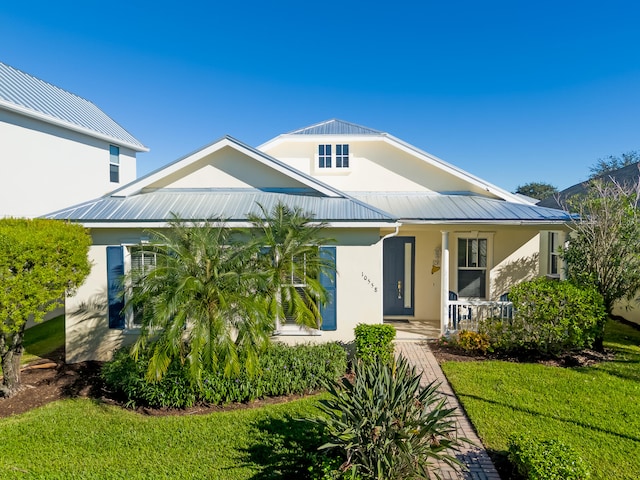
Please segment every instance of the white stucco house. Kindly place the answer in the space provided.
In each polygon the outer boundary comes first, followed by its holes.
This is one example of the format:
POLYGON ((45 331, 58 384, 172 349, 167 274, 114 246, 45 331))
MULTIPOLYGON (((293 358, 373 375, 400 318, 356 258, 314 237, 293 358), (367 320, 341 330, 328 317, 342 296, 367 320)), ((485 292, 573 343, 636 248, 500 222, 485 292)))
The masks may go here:
POLYGON ((35 217, 57 209, 102 195, 136 179, 136 153, 149 151, 144 145, 95 105, 89 101, 5 64, 0 62, 0 143, 4 172, 0 179, 0 217, 35 217))
POLYGON ((478 318, 486 308, 493 307, 515 282, 541 275, 560 275, 554 247, 563 237, 568 214, 560 210, 539 207, 384 132, 337 120, 331 120, 278 136, 255 149, 228 136, 101 197, 52 213, 48 217, 78 222, 90 229, 94 241, 90 254, 94 267, 86 282, 66 304, 66 350, 68 362, 108 358, 115 348, 134 339, 137 332, 132 312, 121 312, 122 302, 113 279, 145 259, 139 258, 150 229, 162 229, 173 212, 184 219, 226 219, 228 225, 247 225, 247 213, 259 213, 256 201, 268 209, 279 201, 299 207, 329 224, 327 236, 336 240, 332 247, 336 265, 335 282, 331 284, 332 303, 324 307, 321 325, 308 331, 295 325, 282 325, 278 337, 285 341, 351 340, 357 323, 379 323, 396 320, 422 326, 432 336, 456 326, 452 311, 459 312, 464 305, 464 319, 478 318))

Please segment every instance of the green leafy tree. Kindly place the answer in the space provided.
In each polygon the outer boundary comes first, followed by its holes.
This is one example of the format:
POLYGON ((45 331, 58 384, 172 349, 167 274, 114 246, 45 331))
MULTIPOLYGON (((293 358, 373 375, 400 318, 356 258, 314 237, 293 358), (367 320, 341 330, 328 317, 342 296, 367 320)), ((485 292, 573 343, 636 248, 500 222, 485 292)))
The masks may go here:
MULTIPOLYGON (((568 246, 560 252, 566 261, 568 278, 580 284, 595 286, 602 296, 606 310, 610 315, 616 302, 623 299, 632 300, 640 288, 640 228, 638 204, 640 197, 640 184, 625 186, 612 181, 604 182, 595 180, 589 184, 586 194, 571 199, 566 207, 578 215, 572 223, 568 246)), ((595 345, 600 348, 604 332, 601 331, 595 345)))
POLYGON ((268 289, 266 293, 271 318, 275 319, 276 329, 288 317, 293 318, 297 324, 316 329, 320 321, 319 305, 327 301, 327 294, 319 279, 321 271, 328 271, 333 264, 333 260, 320 255, 320 247, 331 241, 322 235, 322 231, 326 228, 326 224, 319 222, 313 222, 313 218, 298 208, 290 208, 281 203, 277 203, 270 212, 260 205, 262 216, 251 215, 250 219, 253 225, 253 244, 262 252, 259 256, 261 270, 267 279, 268 289))
POLYGON ((598 159, 594 165, 590 167, 590 180, 600 176, 605 175, 614 171, 636 163, 640 161, 640 152, 636 151, 629 151, 618 156, 612 155, 598 159))
POLYGON ((525 184, 517 186, 515 193, 523 195, 534 198, 540 200, 547 198, 559 192, 556 187, 548 183, 542 182, 530 182, 525 184))
POLYGON ((64 296, 72 294, 90 272, 91 266, 87 255, 92 239, 81 226, 53 220, 39 219, 18 219, 8 218, 0 220, 0 352, 3 375, 0 392, 8 398, 20 390, 20 361, 23 351, 23 341, 26 324, 30 318, 37 322, 42 321, 47 313, 63 305, 64 296))
POLYGON ((147 377, 150 381, 160 380, 174 358, 186 363, 190 381, 200 385, 204 369, 212 371, 221 366, 227 376, 238 373, 242 364, 253 374, 256 370, 258 354, 266 347, 272 328, 266 313, 266 303, 259 293, 264 290, 263 280, 255 266, 256 253, 252 246, 238 241, 232 229, 207 222, 196 224, 174 219, 167 230, 153 232, 152 248, 156 254, 156 267, 141 275, 133 270, 126 283, 133 287, 126 308, 131 308, 140 317, 141 333, 131 350, 135 359, 142 353, 150 355, 147 377))

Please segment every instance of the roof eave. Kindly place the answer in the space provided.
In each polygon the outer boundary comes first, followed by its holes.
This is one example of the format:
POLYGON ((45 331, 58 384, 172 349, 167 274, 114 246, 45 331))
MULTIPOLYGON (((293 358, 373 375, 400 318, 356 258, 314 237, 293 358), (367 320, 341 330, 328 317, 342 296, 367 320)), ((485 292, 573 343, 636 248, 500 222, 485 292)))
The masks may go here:
POLYGON ((0 107, 13 112, 70 130, 120 146, 125 147, 137 152, 148 152, 149 148, 142 145, 135 144, 112 136, 102 134, 93 130, 70 123, 45 114, 28 109, 0 99, 0 107))

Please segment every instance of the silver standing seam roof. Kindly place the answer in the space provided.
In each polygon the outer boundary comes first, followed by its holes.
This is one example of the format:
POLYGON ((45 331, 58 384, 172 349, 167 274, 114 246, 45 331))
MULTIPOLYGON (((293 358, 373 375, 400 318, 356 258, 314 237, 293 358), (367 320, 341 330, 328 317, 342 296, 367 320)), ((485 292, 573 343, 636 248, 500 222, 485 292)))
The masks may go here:
POLYGON ((110 141, 115 144, 128 147, 136 151, 149 151, 143 144, 90 101, 0 62, 0 107, 90 135, 110 141))
POLYGON ((238 222, 247 221, 250 214, 261 215, 258 203, 269 212, 279 201, 291 207, 298 207, 307 212, 312 213, 315 221, 338 222, 372 222, 395 223, 394 217, 348 197, 327 197, 308 190, 275 190, 240 189, 162 189, 138 193, 127 197, 107 196, 49 214, 47 218, 76 221, 81 223, 164 222, 176 215, 184 220, 221 220, 229 222, 238 222))
POLYGON ((432 222, 517 222, 547 223, 566 222, 572 218, 568 212, 550 208, 545 208, 529 204, 521 204, 473 195, 427 194, 418 192, 410 193, 399 192, 395 193, 361 192, 349 192, 350 195, 365 203, 382 210, 389 212, 400 220, 432 222))
POLYGON ((331 119, 313 125, 289 132, 290 135, 382 135, 384 132, 341 120, 335 119, 331 119))

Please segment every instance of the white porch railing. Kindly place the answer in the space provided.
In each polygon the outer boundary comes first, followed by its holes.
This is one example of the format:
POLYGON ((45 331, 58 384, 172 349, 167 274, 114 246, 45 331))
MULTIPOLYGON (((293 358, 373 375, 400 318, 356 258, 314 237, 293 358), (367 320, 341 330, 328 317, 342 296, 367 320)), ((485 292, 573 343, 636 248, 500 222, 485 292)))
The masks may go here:
POLYGON ((477 331, 479 322, 488 318, 497 318, 505 320, 513 318, 513 303, 509 301, 486 301, 464 300, 448 300, 448 320, 445 328, 446 332, 454 332, 460 330, 466 330, 477 331))

